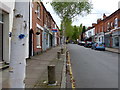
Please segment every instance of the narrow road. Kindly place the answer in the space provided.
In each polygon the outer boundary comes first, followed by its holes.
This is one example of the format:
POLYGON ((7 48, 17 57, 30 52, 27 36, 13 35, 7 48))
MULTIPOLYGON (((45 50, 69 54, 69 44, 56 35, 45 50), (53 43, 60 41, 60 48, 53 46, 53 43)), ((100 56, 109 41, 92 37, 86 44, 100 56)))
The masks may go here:
POLYGON ((85 47, 74 44, 68 44, 67 46, 70 53, 71 60, 72 66, 73 75, 75 80, 76 86, 76 88, 118 88, 118 54, 110 52, 105 51, 101 51, 93 50, 89 48, 85 48, 85 47))

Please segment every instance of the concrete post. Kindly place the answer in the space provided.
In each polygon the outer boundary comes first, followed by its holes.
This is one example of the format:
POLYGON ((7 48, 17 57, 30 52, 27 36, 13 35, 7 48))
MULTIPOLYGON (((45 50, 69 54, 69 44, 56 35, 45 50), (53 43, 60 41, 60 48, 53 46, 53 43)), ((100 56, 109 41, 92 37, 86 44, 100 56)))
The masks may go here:
POLYGON ((57 59, 60 59, 60 52, 57 52, 57 59))
POLYGON ((48 84, 55 84, 56 83, 55 70, 55 65, 51 65, 49 66, 48 67, 48 84))

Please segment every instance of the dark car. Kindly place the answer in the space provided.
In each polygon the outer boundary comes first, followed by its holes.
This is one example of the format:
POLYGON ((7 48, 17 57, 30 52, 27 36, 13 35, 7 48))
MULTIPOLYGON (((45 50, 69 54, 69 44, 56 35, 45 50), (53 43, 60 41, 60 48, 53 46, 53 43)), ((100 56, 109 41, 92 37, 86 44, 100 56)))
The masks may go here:
POLYGON ((93 43, 88 41, 88 42, 85 43, 84 47, 91 48, 93 43))
POLYGON ((83 46, 85 45, 85 42, 84 41, 80 41, 79 40, 78 45, 83 46))

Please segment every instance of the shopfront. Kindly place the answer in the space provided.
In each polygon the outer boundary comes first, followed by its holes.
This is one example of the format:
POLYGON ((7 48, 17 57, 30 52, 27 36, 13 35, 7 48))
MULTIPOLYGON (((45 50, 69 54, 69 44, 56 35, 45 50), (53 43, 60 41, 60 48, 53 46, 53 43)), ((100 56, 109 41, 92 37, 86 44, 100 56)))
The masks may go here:
POLYGON ((113 48, 119 48, 119 43, 120 35, 120 31, 116 31, 112 33, 112 38, 113 44, 113 48))
POLYGON ((4 14, 0 13, 0 61, 2 61, 3 57, 3 15, 4 14))
POLYGON ((104 38, 106 47, 111 47, 111 34, 106 34, 104 38))

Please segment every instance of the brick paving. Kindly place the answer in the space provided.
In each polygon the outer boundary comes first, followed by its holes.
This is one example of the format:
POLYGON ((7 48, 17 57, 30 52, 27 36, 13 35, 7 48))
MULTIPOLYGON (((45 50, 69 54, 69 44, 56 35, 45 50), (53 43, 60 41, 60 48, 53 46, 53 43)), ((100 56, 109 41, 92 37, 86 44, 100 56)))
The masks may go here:
MULTIPOLYGON (((63 66, 65 54, 61 55, 61 59, 59 61, 57 58, 57 52, 60 51, 61 47, 60 46, 56 46, 58 47, 55 47, 39 55, 33 56, 32 55, 31 59, 27 59, 26 73, 25 84, 25 88, 60 88, 61 84, 62 76, 63 66), (47 85, 48 79, 48 73, 47 69, 48 65, 55 65, 56 77, 57 85, 55 86, 49 86, 47 85)), ((4 83, 3 81, 3 88, 10 88, 7 86, 9 86, 6 80, 8 79, 6 79, 4 83)))

